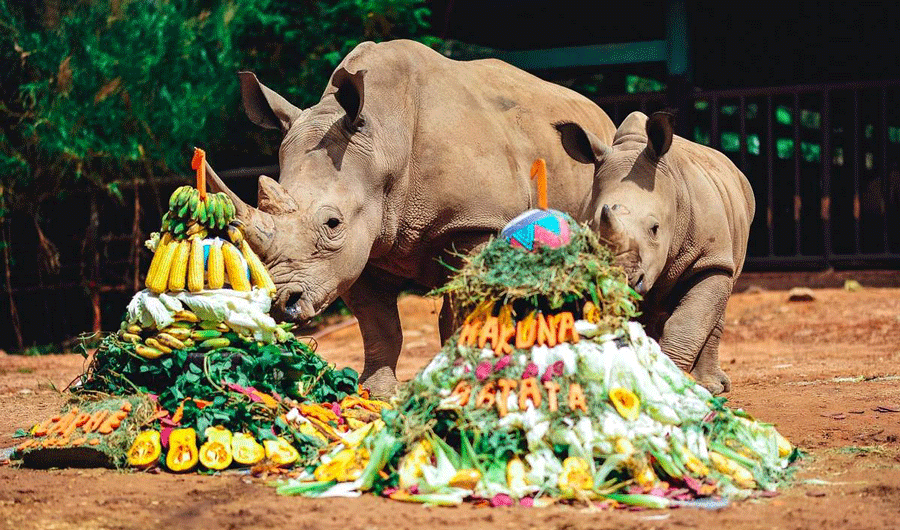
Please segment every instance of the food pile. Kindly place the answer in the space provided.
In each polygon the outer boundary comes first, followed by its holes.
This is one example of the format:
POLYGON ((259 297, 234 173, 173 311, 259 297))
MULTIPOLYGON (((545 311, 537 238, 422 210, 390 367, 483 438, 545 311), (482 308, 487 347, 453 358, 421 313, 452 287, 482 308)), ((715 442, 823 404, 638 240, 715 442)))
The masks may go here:
POLYGON ((275 286, 263 264, 244 239, 231 200, 226 194, 205 194, 205 157, 199 149, 193 161, 198 187, 182 186, 173 193, 159 233, 154 233, 146 245, 155 252, 146 279, 146 289, 136 293, 128 305, 120 330, 103 338, 88 367, 72 388, 70 404, 60 413, 26 431, 16 451, 25 465, 44 466, 107 465, 144 469, 159 466, 175 473, 201 469, 217 471, 236 466, 291 467, 316 461, 329 444, 369 427, 388 405, 358 392, 358 376, 351 368, 335 369, 290 332, 292 325, 276 322, 269 314, 275 286))
POLYGON ((741 410, 731 410, 675 366, 635 321, 637 294, 629 288, 622 270, 611 266, 612 257, 591 232, 558 211, 527 211, 473 257, 439 293, 449 295, 457 315, 466 315, 461 327, 430 363, 401 392, 394 411, 385 411, 360 440, 356 437, 338 443, 298 477, 278 483, 279 493, 311 496, 356 494, 367 490, 399 500, 442 505, 458 504, 466 500, 494 505, 540 506, 565 500, 657 507, 724 502, 761 491, 773 491, 798 451, 770 425, 758 422, 741 410))

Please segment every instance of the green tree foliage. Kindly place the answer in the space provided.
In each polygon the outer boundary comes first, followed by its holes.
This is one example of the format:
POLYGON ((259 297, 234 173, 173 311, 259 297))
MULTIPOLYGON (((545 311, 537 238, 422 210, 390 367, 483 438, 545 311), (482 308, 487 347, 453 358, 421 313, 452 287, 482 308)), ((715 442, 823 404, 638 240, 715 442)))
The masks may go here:
POLYGON ((255 70, 266 83, 302 107, 317 101, 333 68, 358 42, 403 37, 428 39, 422 35, 428 13, 421 0, 344 0, 328 2, 277 0, 139 0, 46 0, 34 3, 0 0, 0 80, 0 194, 7 208, 34 212, 42 203, 61 198, 74 189, 105 190, 115 195, 118 180, 186 172, 191 147, 198 144, 238 165, 243 154, 276 151, 278 139, 258 133, 241 114, 236 70, 255 70))

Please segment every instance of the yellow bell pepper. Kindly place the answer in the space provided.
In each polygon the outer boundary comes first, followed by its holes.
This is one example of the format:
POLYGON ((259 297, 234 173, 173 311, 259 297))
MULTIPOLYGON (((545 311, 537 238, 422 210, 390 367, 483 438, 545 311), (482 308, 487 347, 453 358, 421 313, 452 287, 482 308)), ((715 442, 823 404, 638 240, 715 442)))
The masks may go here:
POLYGON ((609 389, 609 397, 614 406, 621 416, 627 420, 632 421, 636 419, 640 412, 640 400, 632 391, 621 387, 609 389))
POLYGON ((558 483, 560 489, 566 496, 572 496, 576 491, 591 490, 593 487, 593 479, 590 473, 588 463, 583 459, 579 457, 568 457, 563 462, 563 470, 559 476, 558 483))
POLYGON ((370 456, 369 451, 363 448, 355 449, 348 448, 339 452, 327 463, 319 465, 313 473, 317 481, 329 481, 334 480, 340 482, 351 482, 358 479, 369 462, 370 456))

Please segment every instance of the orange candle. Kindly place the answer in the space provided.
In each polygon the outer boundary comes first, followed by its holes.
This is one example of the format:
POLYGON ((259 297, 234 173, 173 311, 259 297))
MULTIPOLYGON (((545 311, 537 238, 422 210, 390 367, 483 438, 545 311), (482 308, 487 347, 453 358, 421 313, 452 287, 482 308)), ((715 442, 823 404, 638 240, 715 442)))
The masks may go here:
POLYGON ((537 179, 538 206, 544 210, 548 210, 547 186, 546 163, 544 159, 539 158, 532 165, 530 174, 532 179, 537 179))
POLYGON ((205 151, 196 147, 194 149, 194 153, 191 164, 193 169, 196 171, 196 186, 199 192, 199 197, 201 201, 206 201, 205 160, 205 151))

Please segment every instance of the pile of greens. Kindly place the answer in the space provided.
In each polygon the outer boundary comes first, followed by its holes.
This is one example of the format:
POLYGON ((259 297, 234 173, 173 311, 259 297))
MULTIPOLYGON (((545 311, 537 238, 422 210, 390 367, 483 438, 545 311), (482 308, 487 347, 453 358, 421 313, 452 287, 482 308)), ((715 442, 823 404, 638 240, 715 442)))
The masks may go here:
POLYGON ((114 334, 104 338, 87 370, 81 377, 75 392, 84 396, 98 393, 116 395, 147 394, 156 395, 158 407, 171 412, 182 409, 181 425, 191 427, 200 432, 213 425, 221 425, 233 431, 250 431, 262 439, 272 438, 271 428, 278 415, 286 409, 280 398, 286 398, 317 403, 338 401, 357 390, 358 374, 350 368, 336 369, 319 356, 307 345, 295 339, 278 344, 251 343, 241 348, 226 347, 204 354, 196 352, 192 349, 176 350, 170 355, 151 360, 136 355, 133 344, 122 342, 114 334), (261 395, 274 398, 275 405, 264 398, 260 399, 261 395))
POLYGON ((618 329, 638 314, 636 304, 640 297, 628 284, 624 271, 613 264, 613 255, 593 231, 570 220, 572 232, 571 243, 557 248, 541 247, 529 252, 514 248, 505 238, 493 238, 480 252, 464 257, 464 264, 445 285, 431 293, 437 295, 448 295, 456 315, 468 315, 486 301, 517 306, 557 311, 563 308, 577 310, 583 301, 590 301, 598 308, 603 320, 603 328, 609 330, 618 329))

